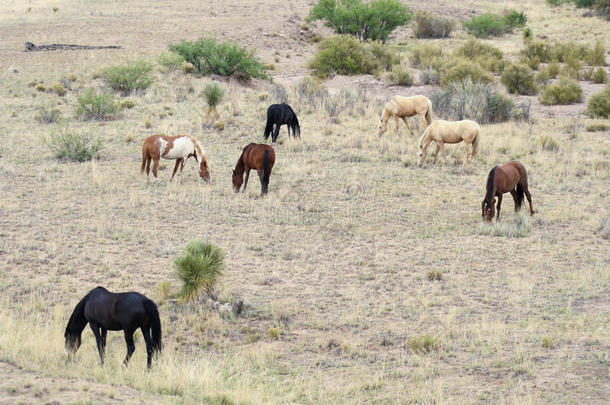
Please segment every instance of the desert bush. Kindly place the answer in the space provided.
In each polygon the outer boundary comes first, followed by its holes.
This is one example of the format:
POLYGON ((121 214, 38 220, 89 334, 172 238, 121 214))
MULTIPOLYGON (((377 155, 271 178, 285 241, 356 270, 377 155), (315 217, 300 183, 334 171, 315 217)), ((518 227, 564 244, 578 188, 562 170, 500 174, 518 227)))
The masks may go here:
POLYGON ((76 113, 78 117, 84 120, 110 120, 115 118, 115 114, 119 111, 120 107, 111 94, 103 93, 95 93, 91 88, 84 93, 77 97, 78 106, 77 107, 76 113))
POLYGON ((308 104, 313 107, 324 101, 329 95, 328 90, 316 79, 309 77, 304 77, 295 85, 294 89, 297 101, 300 104, 308 104))
POLYGON ((420 76, 420 80, 423 84, 428 85, 439 85, 440 83, 440 72, 431 67, 429 67, 421 71, 420 76))
POLYGON ((527 21, 527 17, 523 12, 519 12, 515 10, 510 10, 501 15, 488 13, 477 16, 468 21, 463 21, 463 26, 468 33, 478 38, 485 38, 491 36, 500 36, 508 32, 512 32, 513 28, 524 26, 527 21))
POLYGON ((516 106, 511 99, 504 96, 496 92, 491 85, 480 83, 473 83, 470 79, 465 81, 452 83, 446 89, 437 91, 430 96, 436 114, 445 119, 453 120, 472 119, 479 123, 483 124, 506 121, 512 118, 528 119, 529 115, 527 110, 517 111, 516 106))
POLYGON ((237 43, 229 41, 217 43, 215 39, 211 38, 203 38, 193 42, 184 40, 177 44, 170 45, 170 50, 182 56, 188 63, 192 64, 196 71, 200 74, 204 75, 212 73, 222 76, 234 76, 241 79, 248 80, 252 78, 268 78, 265 66, 254 56, 254 52, 241 47, 237 43))
POLYGON ((602 91, 591 96, 588 102, 586 113, 590 116, 596 118, 602 118, 606 119, 610 118, 610 85, 606 85, 602 91))
POLYGON ((598 67, 592 74, 591 79, 593 82, 599 84, 606 83, 608 79, 607 74, 604 68, 600 67, 598 67))
POLYGON ((182 283, 177 295, 180 299, 187 302, 197 300, 203 294, 211 295, 218 278, 222 273, 224 266, 224 254, 221 249, 210 243, 199 241, 193 241, 187 245, 183 253, 174 260, 173 264, 174 272, 174 276, 182 283))
POLYGON ((378 40, 385 42, 392 31, 397 27, 407 24, 412 16, 409 8, 397 0, 374 0, 365 4, 362 0, 319 0, 310 11, 307 21, 320 20, 326 20, 325 25, 335 30, 336 34, 347 34, 355 36, 363 40, 378 40))
POLYGON ((396 65, 392 67, 391 71, 388 76, 389 80, 394 84, 402 86, 406 86, 408 87, 413 85, 414 81, 413 76, 411 71, 408 67, 400 65, 396 65))
POLYGON ((489 83, 494 82, 493 76, 481 68, 479 64, 463 59, 453 66, 441 73, 441 82, 444 86, 454 82, 462 82, 466 80, 471 80, 472 82, 489 83))
POLYGON ((168 69, 173 70, 181 70, 185 61, 183 57, 177 53, 169 52, 163 52, 158 55, 157 61, 160 65, 168 69))
POLYGON ((53 131, 46 143, 54 153, 55 158, 62 160, 76 161, 81 162, 90 160, 99 156, 99 153, 102 149, 102 141, 96 135, 73 131, 66 127, 62 126, 53 131))
POLYGON ((505 67, 501 77, 502 82, 510 93, 526 95, 536 94, 537 90, 534 74, 531 69, 524 65, 511 64, 505 67))
POLYGON ((61 112, 56 108, 52 106, 39 106, 37 110, 37 114, 35 116, 36 121, 42 124, 55 123, 61 119, 61 112))
POLYGON ((556 61, 554 61, 549 64, 541 68, 539 72, 536 74, 535 79, 537 83, 541 84, 545 84, 551 79, 555 79, 559 73, 560 69, 560 64, 556 61))
POLYGON ((60 83, 56 83, 52 86, 52 90, 58 95, 64 97, 67 92, 66 88, 61 84, 60 83))
POLYGON ((595 4, 593 5, 593 9, 598 15, 606 17, 606 19, 610 19, 610 0, 596 0, 595 4))
POLYGON ((446 18, 440 16, 436 16, 432 13, 427 11, 418 11, 414 17, 415 24, 414 29, 414 33, 417 38, 444 38, 449 37, 451 33, 455 28, 456 24, 455 20, 446 18))
POLYGON ((543 41, 536 41, 528 40, 525 43, 525 47, 521 51, 521 55, 526 59, 533 61, 537 61, 536 66, 542 62, 550 62, 551 58, 551 46, 543 41))
POLYGON ((285 87, 280 84, 275 83, 271 89, 271 93, 273 100, 274 103, 287 103, 289 100, 288 93, 285 87))
POLYGON ((440 46, 426 45, 412 47, 410 54, 410 60, 413 67, 421 69, 433 68, 438 72, 446 62, 442 48, 440 46))
POLYGON ((568 78, 562 77, 557 83, 545 86, 539 97, 541 103, 546 105, 569 104, 575 103, 580 101, 582 96, 582 89, 578 82, 568 78))
POLYGON ((507 33, 518 27, 524 27, 527 22, 527 17, 525 13, 514 10, 508 10, 503 16, 503 20, 507 29, 507 33))
POLYGON ((364 44, 364 49, 367 55, 367 58, 369 62, 377 72, 376 73, 383 71, 390 70, 395 65, 399 64, 401 61, 401 57, 389 47, 379 42, 368 42, 364 44))
POLYGON ((597 0, 571 0, 575 5, 577 8, 581 8, 590 7, 594 5, 596 1, 597 0))
POLYGON ((218 117, 218 113, 216 109, 217 105, 221 102, 225 94, 224 88, 217 81, 213 81, 206 84, 203 90, 203 96, 206 103, 208 107, 208 115, 212 114, 218 117))
POLYGON ((147 89, 152 84, 153 80, 150 76, 152 69, 151 64, 145 61, 137 61, 124 65, 110 67, 102 70, 101 74, 106 84, 115 91, 119 91, 125 94, 135 91, 139 91, 147 89))
POLYGON ((560 62, 567 62, 571 59, 574 59, 580 61, 585 59, 590 52, 586 45, 578 44, 573 41, 568 42, 562 42, 554 43, 550 48, 550 60, 556 60, 560 62))
POLYGON ((606 66, 606 51, 604 46, 602 40, 597 40, 594 47, 588 50, 585 59, 588 64, 594 66, 606 66))
POLYGON ((495 72, 500 72, 503 68, 504 64, 503 53, 497 48, 475 39, 470 39, 459 48, 456 50, 455 55, 463 57, 479 64, 483 69, 495 72))

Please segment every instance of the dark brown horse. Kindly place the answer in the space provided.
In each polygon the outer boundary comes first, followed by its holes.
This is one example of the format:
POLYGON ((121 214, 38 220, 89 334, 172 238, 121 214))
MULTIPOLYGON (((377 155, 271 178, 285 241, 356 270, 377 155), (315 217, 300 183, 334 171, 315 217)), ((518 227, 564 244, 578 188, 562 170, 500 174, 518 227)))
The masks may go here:
POLYGON ((243 191, 245 192, 248 183, 249 173, 251 169, 256 169, 261 182, 261 195, 267 194, 270 175, 275 161, 275 154, 274 150, 271 146, 264 144, 259 144, 251 143, 244 148, 235 168, 233 171, 233 176, 232 178, 234 191, 238 192, 242 184, 244 171, 246 175, 243 191))
POLYGON ((523 202, 524 194, 527 198, 529 203, 531 216, 535 213, 532 206, 531 195, 528 189, 527 173, 525 168, 520 162, 514 161, 510 161, 499 166, 495 166, 490 172, 487 179, 486 195, 482 202, 482 215, 485 220, 491 221, 494 215, 494 207, 496 195, 498 197, 497 210, 497 220, 499 220, 502 197, 504 193, 510 192, 515 202, 515 212, 519 211, 523 202))

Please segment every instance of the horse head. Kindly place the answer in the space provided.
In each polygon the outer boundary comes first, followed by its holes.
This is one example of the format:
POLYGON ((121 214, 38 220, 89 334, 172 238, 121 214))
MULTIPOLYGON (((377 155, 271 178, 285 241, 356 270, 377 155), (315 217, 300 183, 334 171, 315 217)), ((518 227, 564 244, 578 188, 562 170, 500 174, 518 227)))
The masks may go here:
POLYGON ((491 206, 488 204, 486 199, 483 200, 481 206, 482 204, 482 216, 485 221, 490 222, 494 216, 495 211, 494 207, 495 203, 495 197, 492 201, 491 206))
MULTIPOLYGON (((210 178, 209 167, 206 160, 205 156, 201 156, 200 169, 199 174, 200 176, 206 183, 210 181, 210 178)), ((195 159, 197 160, 197 158, 195 155, 195 159)))
POLYGON ((243 182, 243 174, 239 175, 236 171, 237 170, 233 170, 232 183, 233 181, 233 188, 235 193, 239 192, 239 188, 240 189, 243 182))

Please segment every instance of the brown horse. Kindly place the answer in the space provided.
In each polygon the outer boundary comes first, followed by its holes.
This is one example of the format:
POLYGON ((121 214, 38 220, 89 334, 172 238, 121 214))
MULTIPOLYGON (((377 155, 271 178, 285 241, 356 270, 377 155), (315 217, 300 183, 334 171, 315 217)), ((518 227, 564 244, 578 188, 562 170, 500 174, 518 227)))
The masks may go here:
POLYGON ((160 158, 171 160, 176 160, 170 181, 171 182, 179 166, 181 173, 186 162, 189 157, 194 157, 196 162, 198 162, 200 167, 199 174, 207 183, 210 179, 209 167, 203 149, 198 141, 193 137, 189 135, 180 135, 172 137, 160 135, 154 135, 147 138, 144 142, 142 148, 142 158, 141 171, 146 170, 147 176, 147 182, 149 182, 149 177, 151 160, 154 162, 152 170, 154 177, 157 178, 157 172, 160 158))
POLYGON ((259 144, 251 143, 244 148, 235 168, 233 171, 233 176, 232 178, 234 191, 237 193, 242 185, 244 171, 246 175, 243 191, 244 193, 248 184, 249 173, 251 169, 256 169, 261 182, 261 195, 267 194, 270 175, 275 161, 275 154, 274 150, 271 146, 264 144, 259 144))
POLYGON ((416 115, 420 115, 420 121, 424 128, 432 122, 432 103, 426 96, 418 95, 407 97, 396 95, 386 104, 382 113, 380 123, 377 134, 379 137, 386 132, 389 119, 393 117, 396 124, 396 132, 398 132, 399 126, 399 118, 403 120, 409 131, 413 132, 406 118, 416 115))
POLYGON ((532 205, 531 195, 528 189, 527 171, 520 162, 514 161, 509 161, 500 166, 495 166, 490 172, 487 179, 486 195, 482 202, 482 215, 485 220, 491 221, 494 215, 494 211, 495 197, 498 196, 497 213, 497 221, 499 220, 502 197, 504 193, 510 192, 515 202, 515 212, 519 211, 523 202, 524 193, 528 200, 530 208, 530 214, 533 215, 534 211, 532 205))

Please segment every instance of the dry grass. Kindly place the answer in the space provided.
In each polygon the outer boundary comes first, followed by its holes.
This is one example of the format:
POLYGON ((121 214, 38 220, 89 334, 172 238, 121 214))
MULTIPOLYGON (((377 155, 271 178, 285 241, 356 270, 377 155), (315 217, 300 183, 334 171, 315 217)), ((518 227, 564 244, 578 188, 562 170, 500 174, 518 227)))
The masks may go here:
MULTIPOLYGON (((225 130, 202 129, 206 109, 200 95, 208 79, 197 79, 178 70, 155 70, 155 82, 117 121, 71 123, 76 130, 100 132, 105 147, 102 159, 90 163, 57 162, 41 140, 53 127, 34 120, 40 105, 55 105, 65 119, 73 117, 78 91, 103 85, 93 74, 129 55, 154 61, 167 44, 199 33, 202 25, 259 48, 270 63, 276 45, 290 47, 294 56, 278 64, 278 76, 302 67, 313 46, 293 40, 291 31, 256 37, 256 27, 270 27, 278 5, 268 0, 255 12, 232 1, 215 2, 201 11, 192 3, 165 2, 154 9, 145 3, 77 2, 54 13, 48 1, 33 1, 31 13, 14 1, 3 16, 0 32, 14 51, 1 51, 20 72, 14 75, 1 61, 0 158, 0 366, 0 397, 22 401, 177 402, 287 403, 558 403, 603 403, 610 394, 607 387, 608 241, 604 238, 609 208, 610 146, 607 132, 584 133, 588 119, 572 130, 574 119, 556 108, 553 118, 534 113, 532 122, 483 125, 478 162, 462 167, 463 145, 446 145, 447 163, 415 168, 419 138, 392 129, 381 140, 373 137, 385 99, 356 93, 327 101, 299 99, 290 85, 286 95, 302 123, 302 141, 290 141, 282 128, 268 196, 259 199, 259 181, 253 174, 247 194, 233 194, 230 173, 245 143, 261 141, 266 107, 271 103, 272 85, 258 81, 248 87, 226 82, 226 100, 218 106, 225 130), (86 329, 78 355, 69 361, 63 351, 63 332, 69 313, 82 295, 97 285, 141 292, 160 303, 165 352, 147 374, 141 335, 128 370, 120 365, 126 350, 121 333, 110 332, 106 366, 98 367, 93 334, 86 329), (219 301, 243 300, 246 308, 240 317, 225 317, 201 304, 178 304, 171 299, 171 263, 188 240, 207 239, 226 251, 226 271, 217 283, 219 301), (535 214, 524 237, 493 236, 480 232, 480 205, 490 167, 512 158, 522 161, 528 170, 535 214), (172 184, 168 183, 171 167, 166 161, 150 188, 139 172, 141 142, 151 133, 195 134, 206 149, 211 167, 212 184, 201 184, 192 160, 172 184), (118 52, 21 53, 23 27, 36 22, 38 29, 56 25, 58 18, 87 34, 76 41, 69 30, 59 32, 56 42, 96 44, 100 37, 128 48, 118 52), (28 83, 41 80, 47 85, 71 73, 78 77, 65 96, 35 91, 28 83), (152 22, 163 20, 171 27, 155 36, 145 35, 152 22), (62 392, 51 388, 50 378, 76 388, 62 392), (241 28, 224 33, 229 14, 241 28), (541 139, 554 139, 559 148, 544 148, 541 139), (122 25, 100 23, 121 15, 122 25), (441 280, 429 281, 430 270, 442 275, 441 280), (201 19, 185 18, 201 12, 201 19)), ((589 39, 608 30, 591 19, 568 17, 568 9, 551 9, 536 0, 527 15, 535 34, 546 34, 551 39, 589 39)), ((514 7, 517 2, 445 2, 452 7, 466 9, 514 7)), ((298 28, 309 7, 296 1, 283 17, 298 28)), ((517 57, 516 35, 508 35, 494 43, 510 56, 517 57)), ((499 224, 518 222, 507 194, 499 224)))

